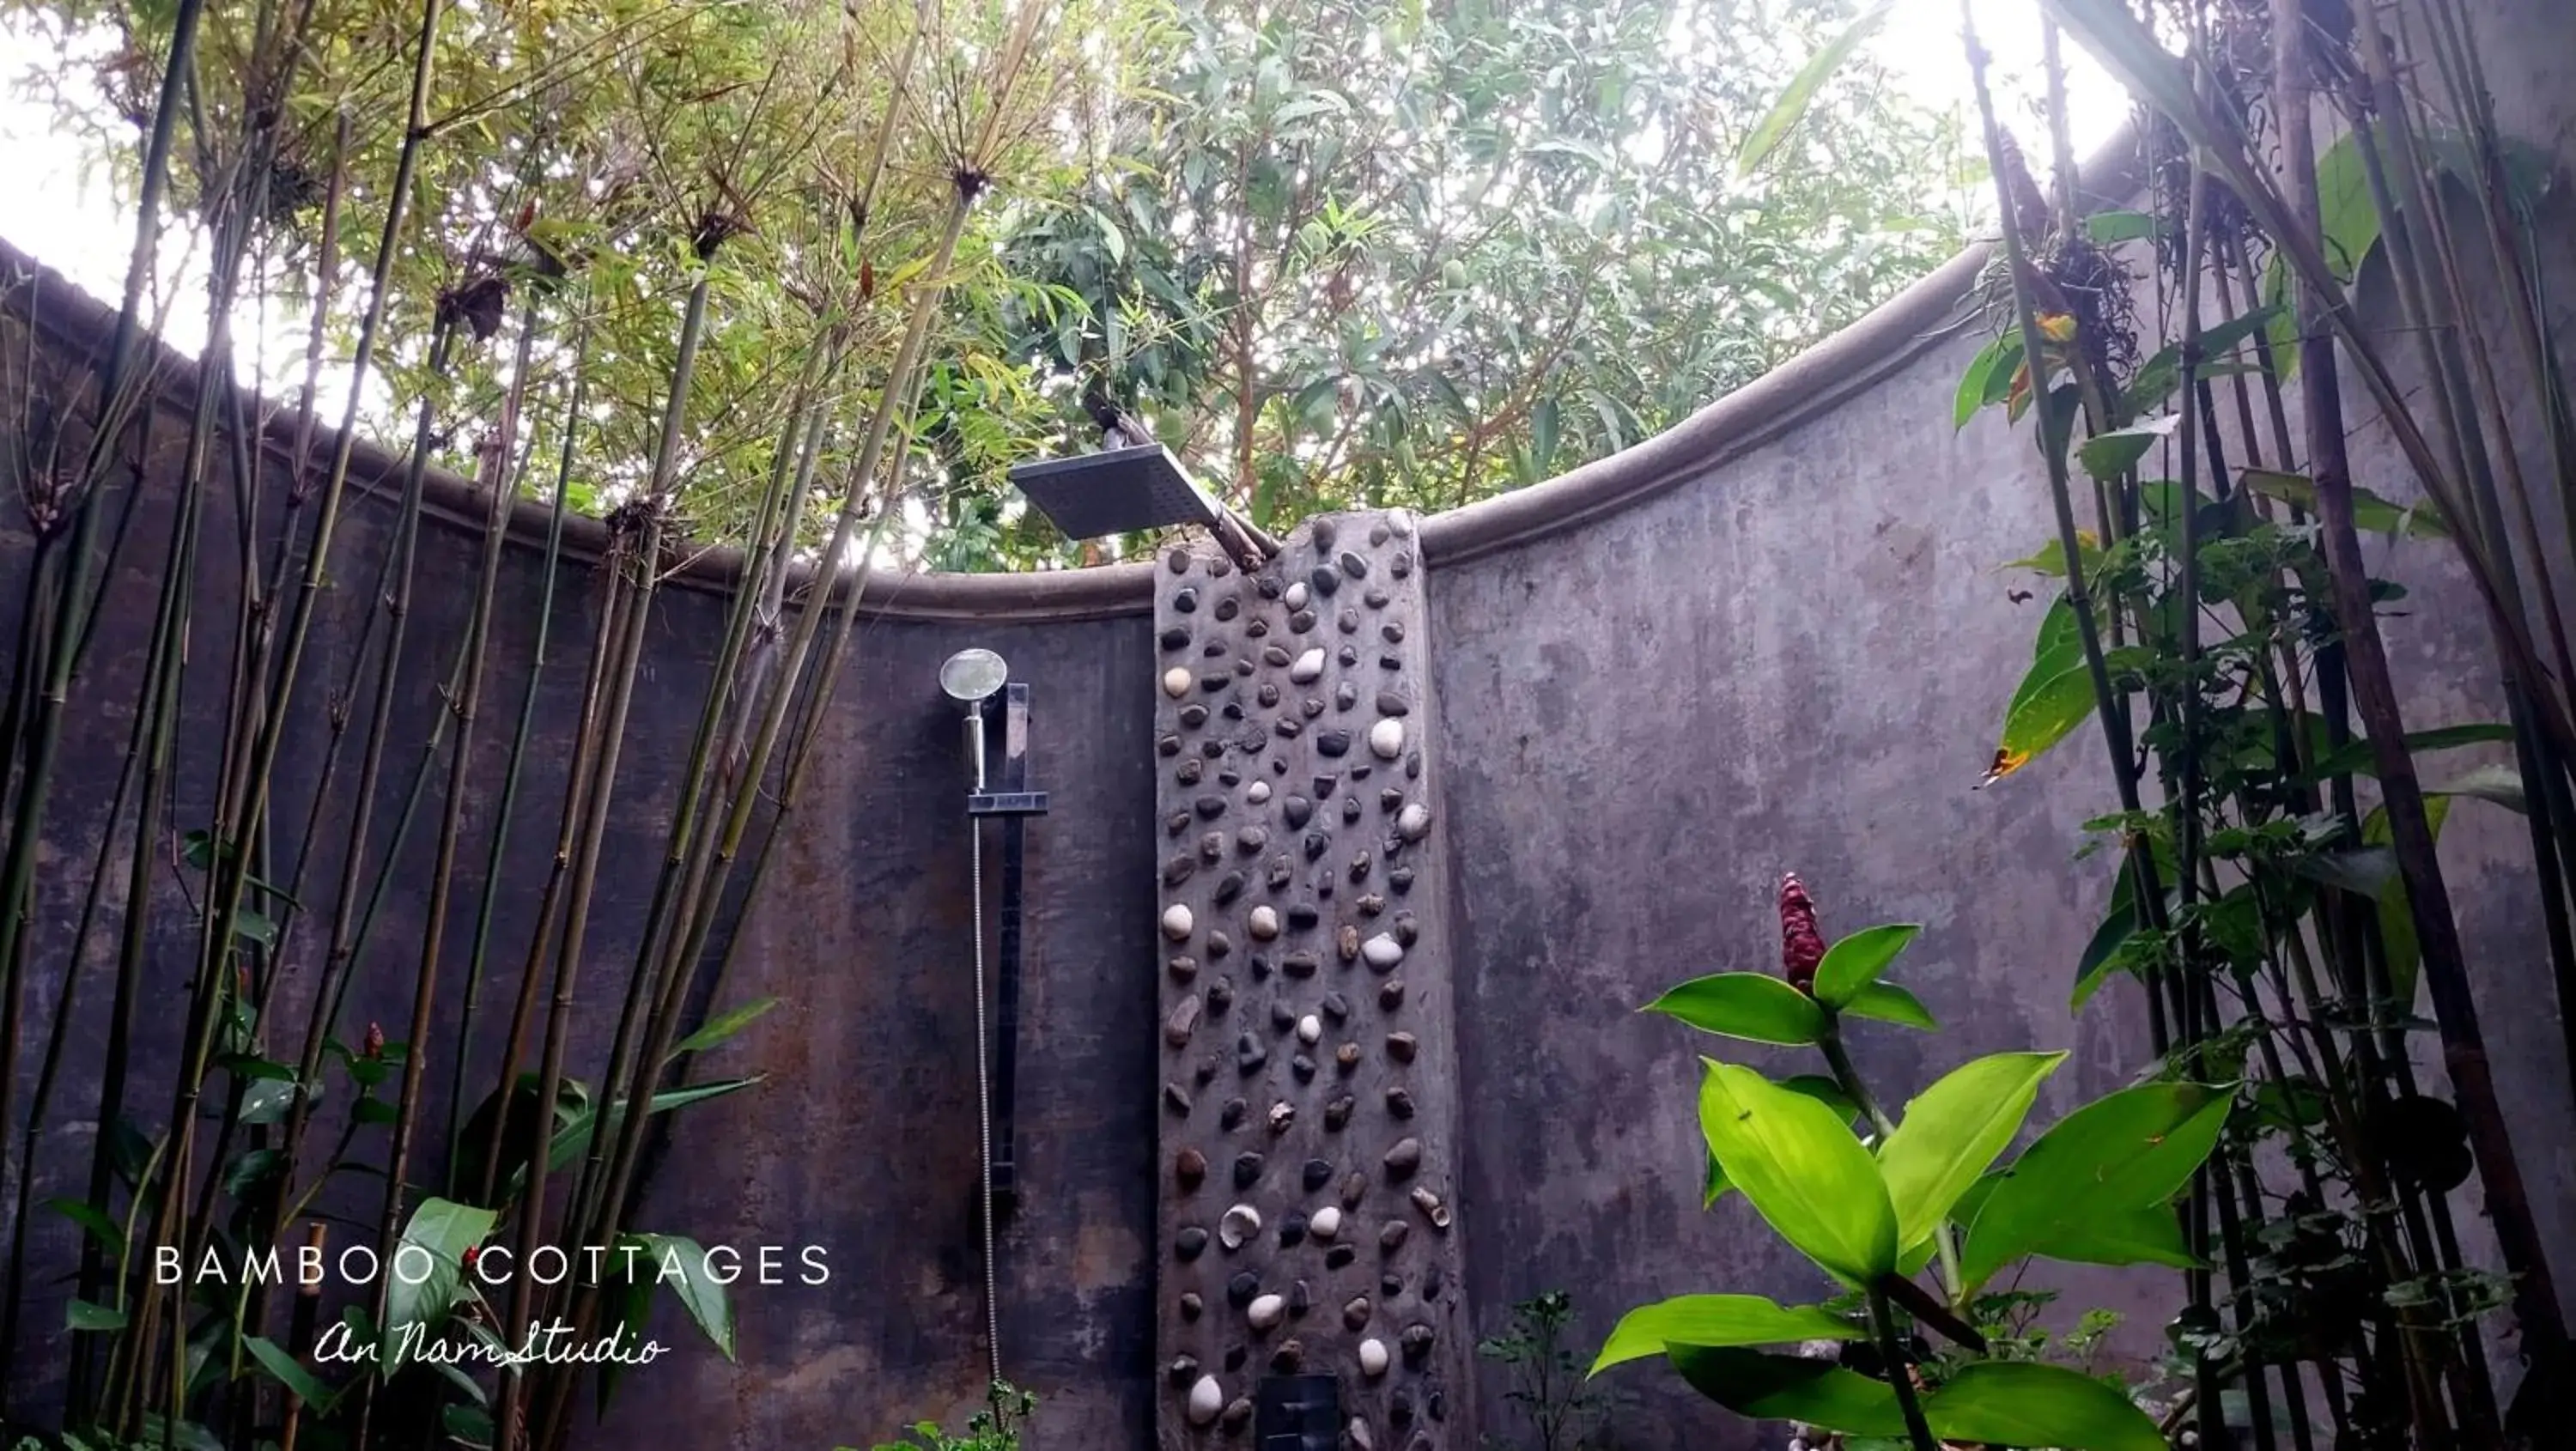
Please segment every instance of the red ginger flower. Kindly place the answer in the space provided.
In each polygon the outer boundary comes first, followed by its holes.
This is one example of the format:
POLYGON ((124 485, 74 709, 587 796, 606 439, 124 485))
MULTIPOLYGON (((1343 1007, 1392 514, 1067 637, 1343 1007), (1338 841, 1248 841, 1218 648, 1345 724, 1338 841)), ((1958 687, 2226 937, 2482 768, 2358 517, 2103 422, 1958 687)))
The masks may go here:
POLYGON ((1802 992, 1812 993, 1816 971, 1827 949, 1818 927, 1814 902, 1795 872, 1783 876, 1779 894, 1779 911, 1782 933, 1783 977, 1802 992))

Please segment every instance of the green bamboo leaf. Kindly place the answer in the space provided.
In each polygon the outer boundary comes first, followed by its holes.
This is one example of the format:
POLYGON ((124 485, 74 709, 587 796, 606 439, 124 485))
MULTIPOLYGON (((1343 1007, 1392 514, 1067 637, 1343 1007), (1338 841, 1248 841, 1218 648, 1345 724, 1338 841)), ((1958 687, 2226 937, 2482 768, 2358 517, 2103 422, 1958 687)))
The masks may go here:
MULTIPOLYGON (((2292 320, 2289 308, 2274 299, 2245 313, 2202 330, 2198 343, 2205 362, 2199 372, 2205 377, 2214 377, 2236 366, 2227 359, 2234 349, 2257 335, 2269 335, 2277 326, 2292 320)), ((2163 405, 2180 383, 2182 347, 2178 341, 2161 349, 2139 365, 2123 395, 2124 408, 2132 417, 2163 405)))
POLYGON ((74 1222, 110 1256, 119 1258, 123 1256, 126 1242, 123 1228, 115 1219, 92 1204, 67 1198, 57 1197, 44 1200, 44 1205, 74 1222))
POLYGON ((1738 176, 1750 176, 1796 128, 1821 89, 1894 8, 1894 0, 1879 0, 1801 65, 1780 98, 1748 134, 1737 155, 1738 176))
POLYGON ((1779 978, 1753 973, 1720 973, 1688 981, 1668 991, 1643 1010, 1666 1014, 1703 1031, 1752 1041, 1801 1047, 1818 1041, 1826 1024, 1822 1009, 1806 995, 1779 978))
MULTIPOLYGON (((550 1173, 567 1167, 587 1150, 594 1122, 602 1117, 595 1106, 587 1102, 567 1116, 558 1103, 559 1127, 550 1144, 548 1163, 550 1173)), ((765 1082, 766 1074, 689 1086, 657 1092, 649 1102, 648 1114, 660 1113, 732 1094, 765 1082)), ((600 1131, 613 1138, 620 1130, 625 1104, 622 1099, 609 1106, 600 1131)), ((524 1181, 525 1166, 511 1181, 514 1189, 524 1181)))
POLYGON ((309 1406, 319 1410, 327 1410, 333 1399, 332 1391, 308 1369, 283 1349, 265 1337, 249 1336, 241 1343, 269 1374, 309 1406))
POLYGON ((1748 1418, 1795 1421, 1852 1435, 1903 1436, 1907 1431, 1891 1385, 1843 1368, 1831 1360, 1772 1354, 1750 1349, 1676 1346, 1667 1351, 1668 1359, 1692 1387, 1714 1402, 1748 1418))
MULTIPOLYGON (((2502 723, 2465 723, 2405 733, 2402 738, 2410 754, 2459 748, 2476 745, 2511 742, 2516 737, 2512 726, 2502 723)), ((2350 774, 2376 777, 2378 765, 2371 745, 2367 738, 2355 737, 2339 748, 2318 756, 2314 765, 2301 778, 2305 784, 2322 784, 2335 776, 2350 774)))
POLYGON ((2042 1053, 2002 1053, 1975 1060, 1943 1076, 1906 1105, 1903 1116, 1877 1151, 1879 1170, 1897 1215, 1899 1246, 1910 1249, 1926 1241, 1948 1216, 1954 1204, 2014 1138, 2034 1101, 2039 1085, 2067 1056, 2064 1052, 2042 1053))
POLYGON ((2079 961, 2077 978, 2070 1002, 2070 1010, 2079 1011, 2108 977, 2109 971, 2120 951, 2135 937, 2138 925, 2129 873, 2123 870, 2109 911, 2090 939, 2079 961))
POLYGON ((1972 1224, 1961 1254, 1964 1291, 1971 1293, 2004 1267, 2080 1230, 2090 1220, 2165 1202, 2178 1192, 2214 1146, 2233 1102, 2232 1092, 2191 1083, 2151 1083, 2109 1094, 2060 1120, 2004 1172, 1972 1224))
POLYGON ((2337 851, 2312 852, 2292 859, 2289 864, 2294 874, 2371 899, 2380 898, 2399 877, 2394 851, 2385 845, 2337 851))
POLYGON ((1925 1031, 1936 1031, 1939 1025, 1931 1013, 1911 992, 1893 983, 1877 982, 1865 987, 1839 1010, 1844 1016, 1884 1021, 1925 1031))
POLYGON ((1830 947, 1819 964, 1814 981, 1815 999, 1828 1007, 1841 1008, 1857 993, 1877 981, 1896 957, 1921 931, 1921 924, 1899 923, 1873 926, 1841 938, 1830 947))
MULTIPOLYGON (((2398 504, 2355 484, 2350 487, 2354 525, 2359 529, 2394 537, 2449 539, 2450 530, 2438 507, 2430 499, 2411 506, 2398 504)), ((2313 515, 2318 512, 2314 482, 2305 475, 2251 468, 2239 471, 2243 484, 2254 492, 2288 503, 2313 515)))
POLYGON ((1947 1441, 2058 1448, 2062 1451, 2165 1451, 2167 1443, 2156 1423, 2113 1386, 2068 1368, 2043 1363, 1999 1361, 1976 1362, 1960 1369, 1923 1403, 1924 1417, 1935 1434, 1947 1441))
POLYGON ((1701 1096, 1700 1119, 1708 1145, 1755 1211, 1794 1247, 1846 1284, 1858 1287, 1893 1269, 1897 1263, 1896 1218, 1876 1163, 1834 1110, 1800 1093, 1777 1087, 1751 1070, 1708 1060, 1701 1096))
POLYGON ((66 1326, 74 1332, 110 1332, 122 1330, 127 1324, 127 1313, 120 1308, 75 1298, 66 1303, 66 1326))
POLYGON ((2476 768, 2426 791, 2427 798, 2470 797, 2485 800, 2524 815, 2529 813, 2528 799, 2519 768, 2511 765, 2495 764, 2476 768))
POLYGON ((775 996, 762 998, 736 1008, 713 1019, 683 1039, 672 1050, 666 1062, 705 1051, 734 1037, 753 1022, 777 1006, 780 1000, 775 996))
POLYGON ((1630 1310, 1615 1327, 1588 1373, 1592 1375, 1630 1360, 1665 1355, 1668 1346, 1724 1347, 1791 1343, 1819 1339, 1852 1340, 1866 1338, 1866 1330, 1817 1306, 1783 1307, 1764 1297, 1742 1294, 1701 1294, 1676 1297, 1630 1310))

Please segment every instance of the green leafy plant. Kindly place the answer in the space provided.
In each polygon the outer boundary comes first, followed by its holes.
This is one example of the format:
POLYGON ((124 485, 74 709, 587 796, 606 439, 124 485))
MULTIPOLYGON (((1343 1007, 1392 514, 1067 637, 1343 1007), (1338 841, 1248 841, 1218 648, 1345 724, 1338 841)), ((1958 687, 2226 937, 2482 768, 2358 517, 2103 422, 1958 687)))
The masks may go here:
POLYGON ((1606 1391, 1589 1385, 1582 1361, 1566 1342, 1574 1313, 1570 1295, 1552 1289, 1512 1305, 1510 1329, 1479 1341, 1477 1354, 1503 1367, 1511 1382, 1504 1395, 1529 1420, 1531 1444, 1541 1451, 1583 1451, 1592 1446, 1612 1406, 1606 1391))
MULTIPOLYGON (((920 1421, 908 1429, 903 1440, 880 1443, 870 1451, 1019 1451, 1021 1435, 1030 1422, 1036 1401, 1034 1396, 1003 1380, 994 1380, 988 1388, 988 1407, 971 1415, 962 1434, 952 1435, 932 1421, 920 1421)), ((857 1451, 848 1446, 835 1451, 857 1451)))
POLYGON ((1973 23, 1968 54, 1995 190, 1999 248, 1987 285, 1999 336, 1970 362, 1952 409, 1963 428, 1989 408, 2031 428, 2057 528, 2041 549, 2016 562, 2048 596, 2027 673, 2005 707, 1989 785, 2095 723, 2117 801, 2089 826, 2120 861, 2101 924, 2074 968, 2070 998, 2080 1009, 2108 983, 2135 980, 2159 1065, 2242 1088, 2216 1151, 2188 1190, 2183 1308, 2166 1330, 2205 1445, 2243 1424, 2252 1451, 2311 1445, 2545 1442, 2570 1420, 2571 1350, 2542 1233, 2501 1111, 2436 844, 2448 819, 2471 800, 2517 812, 2560 1004, 2576 991, 2569 648, 2554 587, 2568 554, 2534 526, 2536 491, 2568 488, 2576 443, 2540 280, 2533 215, 2552 179, 2531 148, 2498 132, 2467 5, 2436 0, 2419 16, 2290 0, 2241 7, 2184 0, 2152 24, 2117 0, 2043 0, 2052 67, 2060 23, 2139 98, 2147 185, 2136 209, 2080 216, 2059 75, 2048 88, 2054 184, 2044 191, 2001 121, 1973 23), (2374 564, 2451 555, 2482 603, 2508 722, 2409 727, 2378 617, 2407 593, 2374 564), (2526 1370, 2511 1405, 2500 1405, 2483 1320, 2509 1305, 2526 1370), (2475 1176, 2496 1266, 2459 1227, 2452 1195, 2475 1176), (2353 292, 2367 282, 2405 325, 2364 329, 2353 292), (2429 1036, 2448 1069, 2447 1099, 2420 1080, 2417 1060, 2429 1036), (2340 374, 2379 405, 2348 429, 2340 374), (2454 753, 2505 743, 2514 759, 2463 767, 2454 753), (2385 481, 2383 495, 2355 482, 2357 455, 2385 481), (2321 149, 2316 125, 2331 111, 2345 126, 2321 149))
POLYGON ((1749 1294, 1689 1294, 1629 1311, 1603 1345, 1592 1371, 1661 1355, 1704 1395, 1745 1416, 1796 1421, 1858 1437, 1905 1437, 1917 1451, 1937 1451, 1942 1440, 2087 1451, 2162 1451, 2158 1425, 2117 1386, 2029 1354, 2027 1322, 2002 1351, 1974 1321, 1993 1312, 1981 1295, 2034 1258, 2112 1265, 2194 1263, 2173 1204, 2210 1152, 2236 1100, 2232 1089, 2178 1079, 2142 1083, 2077 1108, 1996 1169, 2065 1053, 2007 1052, 1969 1061, 1933 1082, 1892 1117, 1880 1108, 1843 1043, 1842 1022, 1859 1005, 1910 1004, 1892 1020, 1929 1028, 1930 1014, 1883 976, 1920 928, 1904 923, 1866 929, 1825 947, 1807 889, 1792 875, 1780 890, 1784 975, 1726 973, 1681 984, 1648 1006, 1706 1033, 1818 1049, 1830 1075, 1775 1082, 1742 1065, 1706 1058, 1698 1114, 1709 1157, 1709 1201, 1739 1194, 1771 1229, 1860 1302, 1861 1314, 1831 1305, 1786 1306, 1749 1294), (1781 1354, 1762 1347, 1823 1341, 1846 1344, 1840 1360, 1781 1354), (1955 1349, 1937 1361, 1912 1349, 1915 1326, 1943 1336, 1955 1349), (1936 1264, 1934 1289, 1916 1278, 1936 1264))

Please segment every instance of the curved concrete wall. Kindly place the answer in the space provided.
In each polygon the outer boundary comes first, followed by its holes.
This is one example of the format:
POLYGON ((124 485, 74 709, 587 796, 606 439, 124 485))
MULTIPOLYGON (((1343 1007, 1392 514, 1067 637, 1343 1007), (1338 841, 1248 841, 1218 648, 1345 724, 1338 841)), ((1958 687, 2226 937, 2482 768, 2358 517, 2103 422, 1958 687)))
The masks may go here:
MULTIPOLYGON (((1990 415, 1952 432, 1950 389, 1979 340, 1957 311, 1980 263, 1967 257, 1810 356, 1645 446, 1542 487, 1422 523, 1456 995, 1467 1297, 1488 1331, 1514 1298, 1571 1287, 1587 1342, 1631 1303, 1699 1288, 1809 1295, 1816 1285, 1736 1204, 1703 1214, 1691 1096, 1701 1042, 1633 1008, 1685 975, 1775 960, 1771 886, 1793 868, 1819 893, 1829 932, 1898 917, 1928 924, 1903 971, 1950 1029, 1938 1038, 1869 1030, 1859 1049, 1892 1098, 1975 1052, 2037 1045, 2077 1049, 2042 1112, 2118 1083, 2145 1055, 2132 992, 2110 992, 2072 1020, 2064 991, 2106 885, 2103 864, 2072 859, 2107 795, 2096 741, 2080 738, 1990 791, 1972 791, 2038 617, 1994 570, 2049 532, 2027 438, 1990 415)), ((1038 1446, 1147 1445, 1155 1412, 1157 998, 1154 648, 1149 565, 1060 576, 880 581, 804 817, 794 828, 727 1001, 774 993, 787 1003, 709 1066, 770 1073, 770 1083, 679 1122, 648 1221, 710 1242, 826 1244, 830 1284, 743 1290, 740 1366, 706 1353, 668 1310, 659 1333, 688 1351, 631 1380, 600 1439, 753 1448, 866 1444, 898 1422, 963 1409, 982 1382, 965 820, 938 661, 969 642, 999 649, 1034 689, 1033 776, 1054 810, 1031 827, 1019 1213, 1002 1227, 1003 1364, 1045 1398, 1038 1446)), ((2445 838, 2503 1086, 2554 1244, 2576 1244, 2576 1157, 2563 1132, 2567 1094, 2518 821, 2464 808, 2445 838)), ((663 594, 588 979, 605 990, 623 975, 717 627, 724 561, 707 561, 663 594)), ((101 724, 60 793, 40 912, 59 954, 119 762, 169 513, 150 487, 80 707, 101 724)), ((2414 596, 2384 628, 2423 723, 2496 717, 2493 663, 2463 581, 2439 548, 2406 544, 2384 558, 2414 596)), ((511 849, 500 994, 531 928, 594 597, 587 562, 560 576, 537 768, 511 849)), ((2507 129, 2576 155, 2576 20, 2548 0, 2483 5, 2507 129)), ((1656 1374, 1625 1375, 1617 1444, 1632 1449, 1755 1443, 1656 1374)), ((391 901, 349 1021, 401 1019, 420 904, 391 901)), ((462 591, 431 591, 414 623, 401 762, 434 708, 428 685, 462 628, 462 591)), ((528 507, 505 568, 499 679, 517 679, 543 584, 528 507)), ((2071 1278, 2068 1301, 2133 1311, 2132 1347, 2150 1342, 2168 1286, 2148 1272, 2071 1278)), ((427 580, 471 574, 471 491, 448 479, 422 564, 427 580)), ((354 658, 363 584, 329 600, 306 694, 308 713, 354 658)), ((49 282, 40 306, 57 367, 76 370, 99 313, 49 282)), ((371 578, 390 523, 380 496, 351 511, 339 578, 371 578)), ((38 1161, 39 1195, 75 1191, 87 1136, 58 1133, 38 1161)), ((102 954, 92 952, 75 1043, 103 1032, 102 954)), ((161 902, 169 978, 187 958, 186 906, 161 902)), ((1499 1436, 1518 1424, 1489 1375, 1480 1419, 1499 1436)), ((21 1387, 49 1385, 58 1345, 8 1372, 21 1387)), ((23 518, 0 519, 0 560, 27 558, 23 518)), ((166 479, 175 401, 142 476, 166 479)), ((203 768, 181 783, 176 821, 204 808, 203 768)), ((504 734, 487 729, 476 768, 499 773, 504 734)), ((234 587, 220 549, 208 555, 210 599, 234 587)), ((2576 298, 2576 266, 2558 256, 2556 298, 2576 298)), ((299 813, 318 783, 307 768, 285 799, 299 813)), ((60 1264, 69 1233, 49 1225, 39 1247, 60 1264)), ((2 590, 0 638, 14 630, 18 591, 2 590)), ((318 728, 289 757, 319 760, 318 728)))

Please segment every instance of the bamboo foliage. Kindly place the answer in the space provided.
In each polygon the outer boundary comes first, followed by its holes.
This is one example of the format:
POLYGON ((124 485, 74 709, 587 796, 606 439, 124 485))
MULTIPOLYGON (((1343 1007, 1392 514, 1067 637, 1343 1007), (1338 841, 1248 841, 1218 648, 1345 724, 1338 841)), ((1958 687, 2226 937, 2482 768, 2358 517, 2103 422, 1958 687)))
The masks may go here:
MULTIPOLYGON (((2409 10, 2274 0, 2265 18, 2225 5, 2160 6, 2154 31, 2117 0, 2046 0, 2046 9, 2127 84, 2144 109, 2151 210, 2075 215, 2058 77, 2049 88, 2059 187, 2044 202, 1988 101, 1982 106, 1997 193, 2003 333, 1961 384, 1960 419, 1989 403, 2031 413, 2058 528, 2051 549, 2024 562, 2063 583, 2029 678, 2008 714, 1991 781, 2098 717, 2121 810, 2099 822, 2127 858, 2111 914, 2080 969, 2076 1003, 2123 970, 2143 981, 2159 1073, 2246 1080, 2246 1104, 2177 1211, 2197 1259, 2173 1333, 2185 1386, 2166 1419, 2215 1445, 2242 1433, 2258 1451, 2375 1437, 2417 1446, 2488 1445, 2562 1424, 2568 1333, 2487 1061, 2473 988, 2483 970, 2461 943, 2436 846, 2443 820, 2464 802, 2501 802, 2524 815, 2562 1008, 2570 987, 2568 659, 2553 576, 2572 562, 2540 529, 2523 458, 2546 457, 2564 490, 2564 382, 2552 365, 2528 185, 2495 124, 2465 6, 2446 0, 2409 10), (2377 619, 2394 586, 2371 575, 2361 539, 2372 532, 2448 540, 2484 604, 2508 721, 2411 730, 2377 619), (2358 378, 2421 504, 2391 503, 2355 480, 2339 382, 2358 378), (2160 347, 2128 347, 2130 277, 2104 251, 2110 238, 2153 241, 2160 347), (2480 1327, 2509 1305, 2526 1370, 2511 1405, 2499 1404, 2480 1327), (2351 291, 2370 253, 2383 252, 2402 330, 2364 328, 2351 291), (2496 1236, 2494 1270, 2463 1249, 2451 1192, 2474 1174, 2496 1236), (2517 766, 2431 781, 2433 752, 2509 740, 2517 766), (2412 1038, 2421 993, 2452 1101, 2420 1082, 2412 1038), (2325 1247, 2368 1270, 2373 1292, 2336 1302, 2325 1247), (2321 175, 2338 166, 2365 208, 2320 206, 2321 175), (2539 439, 2516 436, 2513 389, 2541 404, 2539 439), (2092 490, 2093 532, 2078 530, 2079 471, 2092 490), (2238 1395, 2251 1421, 2231 1429, 2219 1404, 2238 1395)), ((1970 20, 1967 46, 1982 101, 1985 61, 1970 20)))
MULTIPOLYGON (((1052 127, 1126 75, 1097 45, 1103 6, 786 5, 753 33, 710 6, 511 11, 535 51, 458 77, 454 30, 490 40, 494 15, 420 0, 390 50, 332 0, 235 8, 190 4, 144 51, 166 61, 128 304, 90 392, 71 399, 30 360, 19 446, 54 498, 11 663, 5 790, 0 1189, 11 1237, 0 1363, 56 1338, 23 1314, 49 1222, 82 1232, 59 1427, 0 1405, 0 1428, 118 1445, 419 1444, 560 1448, 576 1433, 588 1367, 555 1361, 456 1378, 404 1357, 402 1332, 514 1348, 536 1322, 636 1330, 643 1305, 616 1271, 485 1299, 461 1267, 478 1245, 581 1252, 635 1243, 652 1142, 678 1106, 755 1088, 759 1077, 689 1082, 684 1063, 756 1019, 759 1004, 698 1024, 761 883, 855 633, 864 574, 912 476, 912 409, 980 199, 1045 161, 1052 127), (604 913, 638 787, 639 703, 672 574, 692 563, 697 470, 759 457, 767 482, 720 525, 747 540, 675 793, 658 886, 631 962, 604 961, 604 913), (125 747, 70 936, 33 909, 32 879, 67 732, 91 705, 83 647, 149 540, 156 587, 125 747), (428 1300, 384 1277, 347 1315, 376 1358, 356 1373, 314 1359, 320 1302, 255 1284, 166 1284, 147 1271, 155 1246, 226 1260, 323 1241, 330 1220, 383 1261, 416 1245, 460 1273, 428 1300), (168 408, 142 305, 169 194, 208 228, 210 346, 181 409, 168 408), (233 389, 229 329, 301 246, 315 313, 286 410, 233 389), (473 561, 457 583, 435 573, 430 459, 459 431, 478 438, 473 561), (586 661, 555 800, 539 805, 541 706, 576 610, 586 661), (510 540, 529 494, 548 501, 533 651, 511 669, 510 540), (379 370, 410 403, 411 448, 388 475, 361 460, 355 422, 379 370), (81 1198, 43 1201, 36 1164, 68 1117, 98 1121, 81 1198), (569 517, 605 509, 611 543, 580 602, 555 588, 569 517), (601 473, 645 378, 657 399, 643 474, 601 473), (739 437, 736 399, 775 386, 793 396, 767 441, 739 437), (708 91, 674 55, 713 43, 740 80, 708 91), (152 1000, 181 903, 189 948, 166 1007, 152 1000), (795 310, 743 278, 793 256, 795 310), (555 842, 541 877, 513 877, 510 842, 555 842), (13 1097, 19 1039, 44 1043, 30 1098, 13 1097), (487 776, 493 709, 514 713, 498 782, 487 776), (97 1080, 77 1061, 82 1022, 105 1023, 97 1080), (325 379, 342 390, 338 433, 320 431, 325 379), (664 317, 664 342, 637 344, 639 309, 664 317), (338 258, 372 258, 346 303, 338 258), (781 33, 830 43, 769 49, 781 33)), ((729 1355, 721 1290, 698 1285, 683 1300, 729 1355)))

